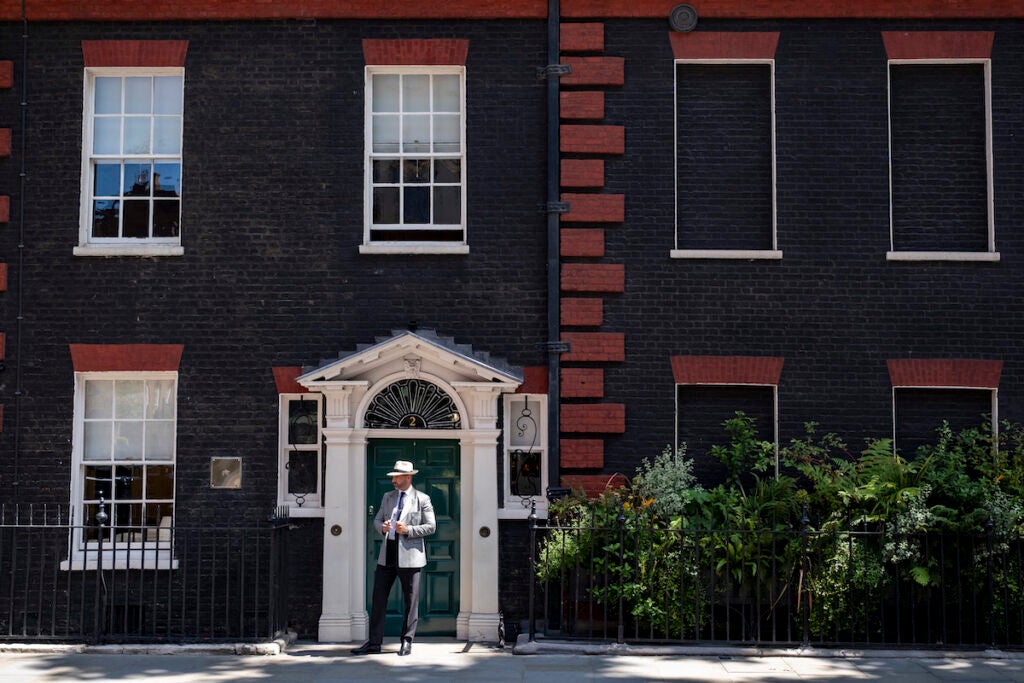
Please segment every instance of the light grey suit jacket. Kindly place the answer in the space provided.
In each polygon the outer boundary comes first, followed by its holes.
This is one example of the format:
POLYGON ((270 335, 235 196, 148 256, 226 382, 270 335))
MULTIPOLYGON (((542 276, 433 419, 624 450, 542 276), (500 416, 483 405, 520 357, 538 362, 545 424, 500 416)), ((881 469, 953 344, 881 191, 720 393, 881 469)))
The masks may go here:
MULTIPOLYGON (((416 568, 426 566, 426 556, 423 538, 436 532, 436 523, 432 504, 428 495, 411 487, 406 492, 406 497, 399 520, 408 526, 408 535, 396 534, 398 542, 398 567, 403 568, 416 568)), ((391 517, 398 502, 399 491, 393 490, 384 494, 381 504, 374 519, 374 526, 378 533, 383 534, 383 522, 391 517)), ((386 565, 386 539, 380 549, 377 564, 386 565)))

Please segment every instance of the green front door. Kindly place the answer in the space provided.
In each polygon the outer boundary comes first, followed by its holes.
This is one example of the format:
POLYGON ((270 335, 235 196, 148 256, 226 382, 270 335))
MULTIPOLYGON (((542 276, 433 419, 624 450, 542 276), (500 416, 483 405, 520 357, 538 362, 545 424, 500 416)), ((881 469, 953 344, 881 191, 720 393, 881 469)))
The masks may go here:
MULTIPOLYGON (((427 564, 421 573, 418 635, 455 636, 459 603, 459 487, 459 446, 457 440, 405 439, 370 439, 368 446, 368 480, 367 499, 374 512, 367 517, 367 558, 366 605, 370 608, 374 570, 383 538, 373 528, 373 517, 384 493, 393 488, 388 474, 397 460, 409 460, 419 472, 413 478, 413 487, 428 494, 433 504, 437 525, 436 534, 425 538, 427 564)), ((399 582, 395 581, 388 604, 385 635, 399 636, 404 612, 399 582)))

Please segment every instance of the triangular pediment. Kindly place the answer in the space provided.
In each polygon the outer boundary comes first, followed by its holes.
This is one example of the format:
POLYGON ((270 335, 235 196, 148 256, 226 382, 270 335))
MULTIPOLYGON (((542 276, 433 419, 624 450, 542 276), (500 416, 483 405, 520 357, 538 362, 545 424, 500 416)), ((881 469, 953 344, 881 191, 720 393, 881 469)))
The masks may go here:
POLYGON ((411 375, 427 374, 442 378, 448 382, 488 382, 522 384, 523 378, 522 371, 486 353, 477 351, 468 345, 455 343, 452 338, 440 336, 431 330, 397 330, 389 337, 378 339, 372 344, 362 346, 351 352, 340 354, 338 358, 321 362, 318 366, 304 369, 297 381, 308 387, 319 383, 332 382, 367 381, 372 384, 382 377, 400 373, 411 375))

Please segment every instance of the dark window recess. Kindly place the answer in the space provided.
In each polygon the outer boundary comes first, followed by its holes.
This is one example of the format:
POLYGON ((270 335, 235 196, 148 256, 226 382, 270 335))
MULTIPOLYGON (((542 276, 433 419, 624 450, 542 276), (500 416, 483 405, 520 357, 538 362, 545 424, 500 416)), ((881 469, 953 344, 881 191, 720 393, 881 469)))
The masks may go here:
POLYGON ((767 64, 736 65, 678 64, 676 71, 677 98, 677 243, 679 249, 731 249, 764 250, 773 248, 771 67, 767 64))
POLYGON ((729 446, 730 438, 723 425, 726 420, 734 418, 739 410, 754 419, 759 439, 770 442, 774 440, 774 392, 771 386, 697 386, 685 385, 678 387, 679 441, 686 444, 687 457, 692 458, 695 464, 695 473, 702 478, 707 477, 706 485, 713 485, 724 478, 725 468, 709 454, 713 445, 729 446))
POLYGON ((895 392, 895 436, 897 449, 901 455, 908 459, 912 458, 917 449, 922 445, 936 443, 938 430, 944 421, 948 422, 954 434, 966 428, 979 427, 991 418, 991 394, 990 390, 968 389, 935 389, 897 388, 895 392))
POLYGON ((986 136, 985 79, 982 64, 922 65, 897 64, 890 67, 893 248, 898 251, 987 251, 989 247, 986 136))

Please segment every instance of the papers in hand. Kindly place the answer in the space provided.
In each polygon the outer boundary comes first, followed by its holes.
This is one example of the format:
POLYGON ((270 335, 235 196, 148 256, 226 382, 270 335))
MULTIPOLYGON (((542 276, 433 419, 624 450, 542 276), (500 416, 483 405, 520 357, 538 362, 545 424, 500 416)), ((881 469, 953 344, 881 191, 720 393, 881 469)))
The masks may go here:
POLYGON ((397 504, 391 515, 389 529, 387 537, 388 540, 394 540, 396 537, 396 532, 397 520, 400 514, 400 510, 397 504))

